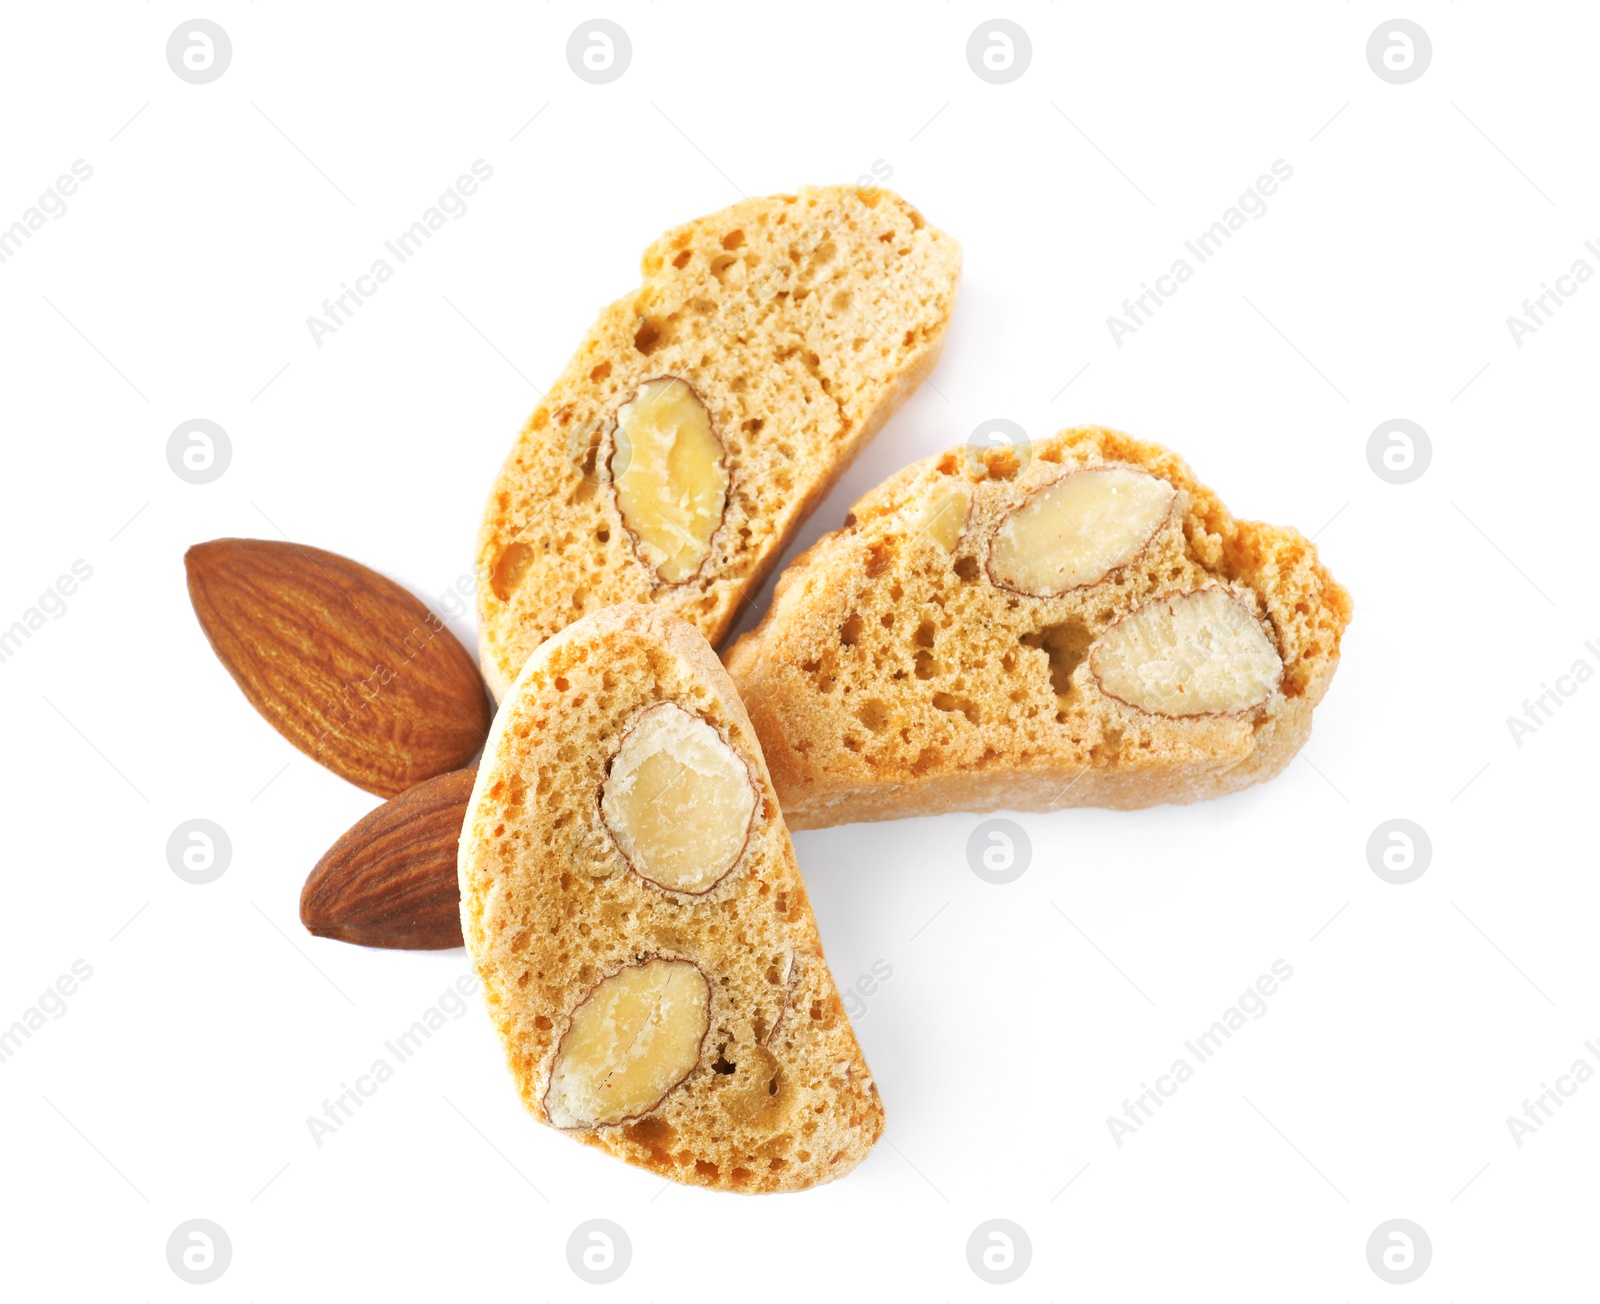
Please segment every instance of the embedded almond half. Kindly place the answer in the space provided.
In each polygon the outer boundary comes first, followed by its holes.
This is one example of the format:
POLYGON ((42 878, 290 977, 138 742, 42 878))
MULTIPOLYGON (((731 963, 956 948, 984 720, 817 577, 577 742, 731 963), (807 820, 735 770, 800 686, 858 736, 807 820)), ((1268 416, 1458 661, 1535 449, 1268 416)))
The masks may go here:
POLYGON ((625 859, 641 877, 668 890, 692 894, 708 892, 735 864, 745 849, 757 807, 757 796, 748 764, 708 722, 667 701, 643 710, 624 735, 602 786, 600 805, 603 821, 625 859))
POLYGON ((913 535, 925 535, 947 553, 953 552, 964 531, 971 503, 971 489, 965 482, 957 481, 936 487, 926 500, 916 505, 911 512, 908 524, 913 535))
POLYGON ((1239 712, 1264 704, 1279 683, 1283 668, 1281 658, 1254 611, 1225 589, 1213 585, 1187 594, 1163 596, 1145 604, 1103 633, 1089 653, 1091 671, 1106 693, 1138 709, 1160 715, 1178 717, 1239 712))
POLYGON ((465 766, 484 743, 492 712, 476 665, 440 618, 407 590, 360 564, 323 550, 292 543, 244 539, 219 539, 191 547, 185 556, 189 592, 198 620, 217 655, 256 710, 299 750, 369 792, 389 798, 428 778, 465 766))
POLYGON ((601 981, 574 1010, 559 1044, 543 1104, 551 1123, 560 1128, 582 1128, 613 1124, 648 1114, 698 1066, 710 1020, 710 985, 701 970, 691 962, 657 957, 623 968, 601 981))
POLYGON ((301 895, 300 920, 311 934, 365 946, 404 949, 443 949, 462 946, 456 851, 477 770, 474 766, 425 781, 369 813, 342 835, 311 871, 301 895))
POLYGON ((618 511, 634 542, 636 553, 663 583, 676 584, 692 578, 704 563, 725 510, 729 480, 721 444, 713 430, 710 416, 693 387, 680 378, 668 376, 644 381, 632 399, 618 408, 610 466, 618 511))
POLYGON ((1167 481, 1130 467, 1110 465, 1076 471, 1033 492, 1024 503, 1004 519, 991 544, 988 562, 989 576, 997 584, 1031 596, 1050 596, 1098 582, 1113 570, 1130 563, 1143 551, 1170 514, 1177 491, 1167 481))

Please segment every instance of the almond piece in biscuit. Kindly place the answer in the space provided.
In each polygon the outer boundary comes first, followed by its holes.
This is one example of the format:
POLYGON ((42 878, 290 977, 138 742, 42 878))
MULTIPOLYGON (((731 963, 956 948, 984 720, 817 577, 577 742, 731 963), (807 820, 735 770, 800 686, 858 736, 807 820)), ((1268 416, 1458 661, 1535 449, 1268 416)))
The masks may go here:
POLYGON ((1313 544, 1292 529, 1236 520, 1180 459, 1163 449, 1102 428, 1078 428, 1037 443, 1025 459, 1003 448, 980 456, 958 449, 909 466, 855 503, 844 529, 823 537, 780 576, 771 610, 727 655, 728 668, 751 714, 790 826, 801 829, 949 811, 1046 810, 1069 806, 1131 808, 1216 797, 1274 776, 1302 746, 1337 665, 1351 599, 1318 562, 1313 544))
POLYGON ((744 1192, 799 1190, 843 1175, 864 1157, 883 1129, 882 1106, 826 963, 782 815, 749 718, 715 654, 695 628, 658 607, 623 603, 585 617, 542 645, 527 662, 499 710, 478 772, 458 850, 462 930, 522 1099, 535 1118, 625 1160, 683 1183, 744 1192))
POLYGON ((899 197, 885 190, 828 187, 750 200, 668 231, 644 252, 641 288, 607 307, 523 430, 493 486, 478 538, 480 658, 489 687, 500 698, 534 647, 586 613, 620 601, 656 603, 695 625, 711 643, 720 642, 799 526, 865 444, 933 368, 943 343, 960 269, 960 248, 899 197))

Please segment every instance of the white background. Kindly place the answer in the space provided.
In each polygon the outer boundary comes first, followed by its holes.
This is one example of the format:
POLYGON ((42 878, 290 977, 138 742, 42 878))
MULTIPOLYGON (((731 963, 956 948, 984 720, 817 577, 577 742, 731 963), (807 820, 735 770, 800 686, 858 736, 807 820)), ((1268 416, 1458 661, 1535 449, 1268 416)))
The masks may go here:
POLYGON ((964 51, 988 4, 610 4, 634 45, 626 75, 594 87, 568 70, 565 42, 588 9, 564 4, 340 7, 219 1, 200 11, 230 33, 233 63, 209 86, 181 82, 163 52, 188 5, 7 6, 0 49, 0 226, 16 220, 79 158, 95 175, 0 271, 1 627, 82 558, 94 575, 1 669, 7 906, 0 913, 0 1026, 82 958, 94 975, 1 1069, 0 1293, 17 1300, 684 1299, 1377 1300, 1565 1299, 1591 1296, 1600 1081, 1587 1084, 1519 1149, 1505 1122, 1599 1040, 1593 682, 1518 747, 1505 722, 1600 639, 1593 557, 1595 283, 1517 347, 1505 319, 1600 239, 1592 7, 1419 2, 1403 12, 1431 34, 1432 66, 1404 87, 1379 80, 1364 53, 1387 3, 1097 6, 1017 0, 1001 11, 1031 34, 1032 65, 1009 86, 981 82, 964 51), (464 953, 384 954, 307 937, 296 920, 300 882, 327 845, 376 801, 306 760, 254 714, 205 645, 184 592, 183 549, 213 536, 288 537, 351 555, 434 599, 470 570, 478 509, 513 435, 603 303, 635 285, 638 252, 666 227, 750 195, 857 178, 882 160, 895 187, 965 245, 965 278, 942 364, 806 526, 807 543, 884 475, 1003 416, 1038 434, 1092 420, 1177 448, 1236 513, 1299 526, 1356 600, 1343 661, 1304 755, 1270 785, 1192 808, 1023 816, 1033 862, 1003 888, 967 868, 968 815, 800 834, 796 847, 841 987, 881 960, 894 971, 855 1023, 888 1111, 886 1138, 847 1180, 798 1196, 741 1198, 670 1186, 537 1126, 521 1110, 478 998, 320 1149, 305 1124, 468 967, 464 953), (316 347, 304 323, 479 158, 494 178, 350 323, 316 347), (1278 958, 1295 972, 1253 1021, 1119 1149, 1106 1122, 1278 958), (1146 326, 1116 346, 1105 321, 1280 158, 1294 177, 1146 326), (614 1286, 586 1285, 567 1268, 566 1237, 591 1216, 626 1228, 633 1264, 614 1286), (180 1283, 164 1257, 171 1229, 198 1216, 227 1229, 234 1260, 213 1286, 180 1283), (235 851, 220 881, 192 887, 167 868, 167 835, 192 816, 221 823, 235 851), (1368 1233, 1391 1217, 1426 1228, 1434 1261, 1410 1287, 1383 1284, 1366 1264, 1368 1233), (168 433, 193 416, 226 428, 234 460, 213 485, 182 483, 165 462, 168 433), (1022 1225, 1034 1247, 1027 1274, 1001 1289, 968 1269, 966 1237, 990 1217, 1022 1225), (1392 816, 1420 822, 1434 844, 1428 872, 1397 887, 1368 868, 1367 836, 1392 816), (1419 481, 1394 487, 1368 469, 1367 436, 1394 416, 1422 424, 1434 455, 1419 481))

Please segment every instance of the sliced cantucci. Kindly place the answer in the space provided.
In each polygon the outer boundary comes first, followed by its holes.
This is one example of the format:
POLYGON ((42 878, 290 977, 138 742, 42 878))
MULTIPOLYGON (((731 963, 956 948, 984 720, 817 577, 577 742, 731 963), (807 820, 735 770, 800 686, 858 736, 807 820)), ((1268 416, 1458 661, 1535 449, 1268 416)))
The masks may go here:
POLYGON ((1259 706, 1268 699, 1280 680, 1284 664, 1255 614, 1237 596, 1213 585, 1182 595, 1169 595, 1152 600, 1107 630, 1090 650, 1090 668, 1104 692, 1140 710, 1171 717, 1233 713, 1259 706))
POLYGON ((656 605, 621 603, 586 615, 535 649, 495 716, 461 828, 457 863, 462 937, 474 963, 519 1096, 535 1119, 595 1148, 675 1182, 748 1193, 804 1189, 842 1176, 863 1159, 883 1130, 882 1104, 831 975, 771 780, 747 713, 715 653, 697 629, 656 605))
POLYGON ((1110 572, 1135 560, 1170 514, 1177 493, 1169 482, 1131 467, 1112 465, 1079 470, 1033 492, 1024 503, 1003 520, 991 544, 988 561, 989 576, 998 584, 1033 596, 1049 596, 1098 582, 1110 572))
POLYGON ((955 447, 906 468, 855 502, 841 529, 819 539, 778 579, 768 614, 726 654, 727 668, 748 706, 790 828, 802 829, 955 811, 1050 810, 1072 805, 1130 809, 1216 797, 1272 778, 1302 747, 1336 667, 1352 604, 1305 536, 1290 528, 1237 519, 1173 452, 1102 427, 1083 427, 1032 440, 1025 453, 955 447))
POLYGON ((559 1045, 543 1105, 556 1126, 566 1128, 614 1124, 652 1111, 698 1064, 709 1023, 710 990, 704 974, 691 962, 656 957, 625 967, 601 981, 575 1009, 559 1045))
POLYGON ((947 332, 960 268, 960 248, 903 199, 879 187, 828 186, 750 199, 672 228, 644 250, 639 286, 605 307, 518 435, 487 499, 476 550, 480 663, 492 696, 502 698, 529 655, 566 625, 605 606, 636 602, 660 605, 696 626, 714 646, 722 641, 802 524, 854 458, 934 367, 947 332))
POLYGON ((661 377, 645 381, 617 413, 610 468, 619 514, 632 537, 639 557, 666 584, 682 584, 700 571, 725 511, 729 481, 722 448, 705 407, 691 385, 677 377, 661 377))

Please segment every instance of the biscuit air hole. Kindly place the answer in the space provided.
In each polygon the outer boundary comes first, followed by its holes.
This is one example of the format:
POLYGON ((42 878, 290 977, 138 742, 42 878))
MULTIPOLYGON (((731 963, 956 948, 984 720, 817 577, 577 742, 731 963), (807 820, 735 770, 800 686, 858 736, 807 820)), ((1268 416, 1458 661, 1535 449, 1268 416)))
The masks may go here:
POLYGON ((1047 626, 1036 632, 1020 636, 1021 645, 1042 650, 1046 653, 1053 692, 1059 697, 1065 697, 1070 691, 1070 675, 1086 656, 1093 639, 1090 629, 1080 620, 1070 619, 1060 623, 1047 626))
POLYGON ((651 319, 646 319, 636 331, 633 342, 636 350, 647 356, 653 352, 658 345, 661 335, 660 325, 651 319))

